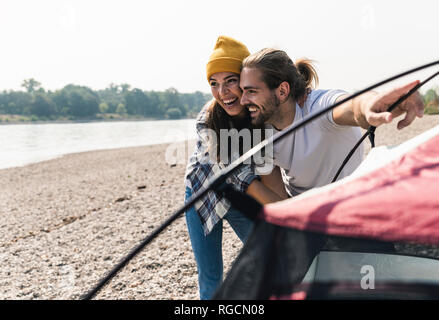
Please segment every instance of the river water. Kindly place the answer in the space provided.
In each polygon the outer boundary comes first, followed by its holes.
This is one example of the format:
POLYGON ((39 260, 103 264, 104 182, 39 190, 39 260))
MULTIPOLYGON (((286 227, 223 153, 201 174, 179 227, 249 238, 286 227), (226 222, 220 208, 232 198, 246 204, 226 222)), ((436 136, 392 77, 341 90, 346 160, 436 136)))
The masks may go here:
POLYGON ((191 119, 178 120, 132 121, 110 122, 64 123, 32 124, 0 125, 0 169, 19 166, 51 159, 67 154, 72 153, 88 151, 168 143, 195 139, 196 135, 195 126, 195 120, 191 119))

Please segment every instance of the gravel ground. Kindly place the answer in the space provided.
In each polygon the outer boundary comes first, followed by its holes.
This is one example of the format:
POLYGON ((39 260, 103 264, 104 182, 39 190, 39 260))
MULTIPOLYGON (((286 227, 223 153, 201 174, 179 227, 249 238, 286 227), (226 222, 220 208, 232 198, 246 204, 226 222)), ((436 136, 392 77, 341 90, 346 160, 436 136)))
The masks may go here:
MULTIPOLYGON (((20 167, 0 170, 0 259, 2 267, 0 271, 0 299, 77 299, 86 292, 128 252, 183 203, 184 190, 183 183, 185 164, 171 165, 164 160, 168 144, 72 154, 52 160, 20 167)), ((198 299, 197 278, 196 269, 184 219, 180 217, 131 262, 97 295, 96 299, 198 299)), ((376 145, 398 144, 430 128, 439 124, 439 116, 425 116, 401 131, 394 129, 395 124, 379 127, 376 133, 376 145)), ((242 245, 226 222, 223 240, 225 271, 227 271, 242 245)))

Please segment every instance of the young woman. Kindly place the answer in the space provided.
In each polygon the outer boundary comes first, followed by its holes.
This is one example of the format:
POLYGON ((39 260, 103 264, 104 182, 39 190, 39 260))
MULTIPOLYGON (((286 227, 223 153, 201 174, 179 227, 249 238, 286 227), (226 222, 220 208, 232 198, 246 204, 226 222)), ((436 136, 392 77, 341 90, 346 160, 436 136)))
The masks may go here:
MULTIPOLYGON (((207 77, 214 99, 205 105, 197 118, 196 124, 198 135, 197 145, 194 153, 189 161, 185 178, 185 201, 194 194, 207 185, 208 180, 225 165, 220 160, 220 146, 228 145, 223 141, 212 141, 206 133, 208 129, 215 133, 217 140, 221 138, 220 129, 255 129, 251 124, 251 120, 248 110, 240 103, 242 92, 239 86, 239 78, 242 62, 250 53, 244 44, 229 37, 220 36, 217 41, 213 52, 207 64, 207 77)), ((223 274, 222 243, 222 219, 226 219, 240 239, 244 241, 251 231, 252 222, 240 212, 230 206, 227 200, 220 198, 215 192, 211 191, 186 212, 186 220, 191 242, 197 265, 198 273, 200 299, 210 299, 222 280, 223 274)), ((255 173, 251 165, 246 165, 229 179, 237 189, 250 195, 263 204, 281 200, 287 197, 279 169, 273 170, 271 174, 259 177, 255 173)), ((233 152, 238 150, 229 150, 233 152)))

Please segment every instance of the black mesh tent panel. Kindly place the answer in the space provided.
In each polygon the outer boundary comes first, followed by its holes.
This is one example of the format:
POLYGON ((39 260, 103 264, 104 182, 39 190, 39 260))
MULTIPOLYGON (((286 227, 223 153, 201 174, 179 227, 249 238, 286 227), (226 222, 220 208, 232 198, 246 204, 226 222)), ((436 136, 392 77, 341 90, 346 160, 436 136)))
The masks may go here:
MULTIPOLYGON (((408 245, 395 244, 373 240, 332 236, 297 230, 268 223, 262 220, 258 220, 251 235, 245 244, 221 286, 214 295, 214 299, 227 300, 263 300, 272 298, 289 296, 306 284, 301 283, 316 255, 322 251, 349 252, 384 253, 398 255, 415 254, 407 249, 408 245)), ((315 282, 314 286, 308 283, 307 287, 310 291, 308 298, 319 298, 320 291, 320 298, 337 297, 337 292, 344 289, 344 296, 359 298, 363 292, 365 298, 374 298, 373 293, 358 290, 359 283, 347 285, 342 282, 335 282, 330 285, 315 282)), ((401 283, 396 283, 389 286, 380 283, 381 291, 375 290, 375 298, 384 297, 392 297, 391 291, 396 287, 405 285, 401 283)), ((394 298, 402 297, 419 298, 426 296, 431 297, 431 293, 435 285, 426 284, 428 293, 423 292, 417 287, 418 296, 412 292, 407 292, 407 295, 393 295, 394 298)), ((435 297, 439 298, 439 291, 435 297)))

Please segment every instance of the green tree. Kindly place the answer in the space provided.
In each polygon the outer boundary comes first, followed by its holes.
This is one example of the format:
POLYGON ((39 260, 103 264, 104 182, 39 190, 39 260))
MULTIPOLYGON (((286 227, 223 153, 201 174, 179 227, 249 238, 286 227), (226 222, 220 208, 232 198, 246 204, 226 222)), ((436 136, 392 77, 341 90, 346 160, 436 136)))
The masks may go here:
POLYGON ((110 113, 115 113, 118 105, 124 102, 123 96, 121 94, 121 87, 112 83, 108 87, 103 90, 100 90, 97 92, 99 96, 100 100, 108 105, 108 109, 107 112, 110 113))
POLYGON ((66 114, 81 118, 82 117, 88 117, 95 116, 99 111, 99 102, 100 104, 99 96, 94 91, 87 87, 82 86, 78 86, 70 84, 66 86, 60 91, 55 100, 57 104, 57 108, 66 114))
POLYGON ((32 99, 32 94, 27 92, 19 91, 10 91, 4 94, 3 100, 4 108, 6 114, 30 114, 29 110, 32 99))
POLYGON ((131 87, 131 85, 124 83, 118 86, 119 88, 120 86, 121 93, 124 94, 129 91, 129 90, 131 87))
POLYGON ((192 93, 182 94, 181 96, 183 103, 185 106, 187 110, 187 115, 191 117, 196 117, 196 116, 201 109, 205 104, 208 101, 212 98, 211 94, 206 94, 199 91, 194 92, 196 93, 192 93))
POLYGON ((164 107, 163 99, 161 99, 160 94, 159 92, 151 91, 145 93, 147 94, 149 100, 151 112, 152 117, 153 116, 162 117, 165 115, 166 110, 164 107))
POLYGON ((122 115, 126 114, 127 112, 124 104, 120 103, 117 107, 116 109, 116 113, 122 115))
POLYGON ((166 117, 170 119, 177 119, 181 118, 182 115, 180 110, 176 108, 169 108, 166 113, 166 117))
POLYGON ((109 107, 107 103, 103 102, 99 104, 99 109, 100 113, 107 113, 109 109, 109 107))
POLYGON ((423 99, 425 104, 427 105, 432 104, 436 104, 438 101, 439 103, 439 98, 437 93, 434 89, 430 89, 424 94, 423 99))
POLYGON ((54 102, 45 94, 41 93, 36 93, 34 96, 30 105, 30 114, 35 115, 41 117, 47 117, 55 115, 56 111, 56 106, 54 102))
POLYGON ((25 88, 28 93, 32 93, 40 89, 41 89, 41 83, 32 78, 24 80, 21 86, 25 88))
POLYGON ((140 89, 135 88, 134 90, 128 91, 124 93, 125 105, 128 114, 136 115, 149 116, 153 114, 149 99, 147 95, 140 89))
POLYGON ((166 110, 170 109, 171 108, 175 108, 180 110, 181 116, 185 116, 187 114, 187 110, 183 103, 179 93, 178 92, 175 88, 169 88, 164 92, 163 96, 166 110))
POLYGON ((433 89, 429 89, 423 96, 423 101, 425 105, 425 113, 430 114, 439 114, 439 96, 437 90, 433 89))

